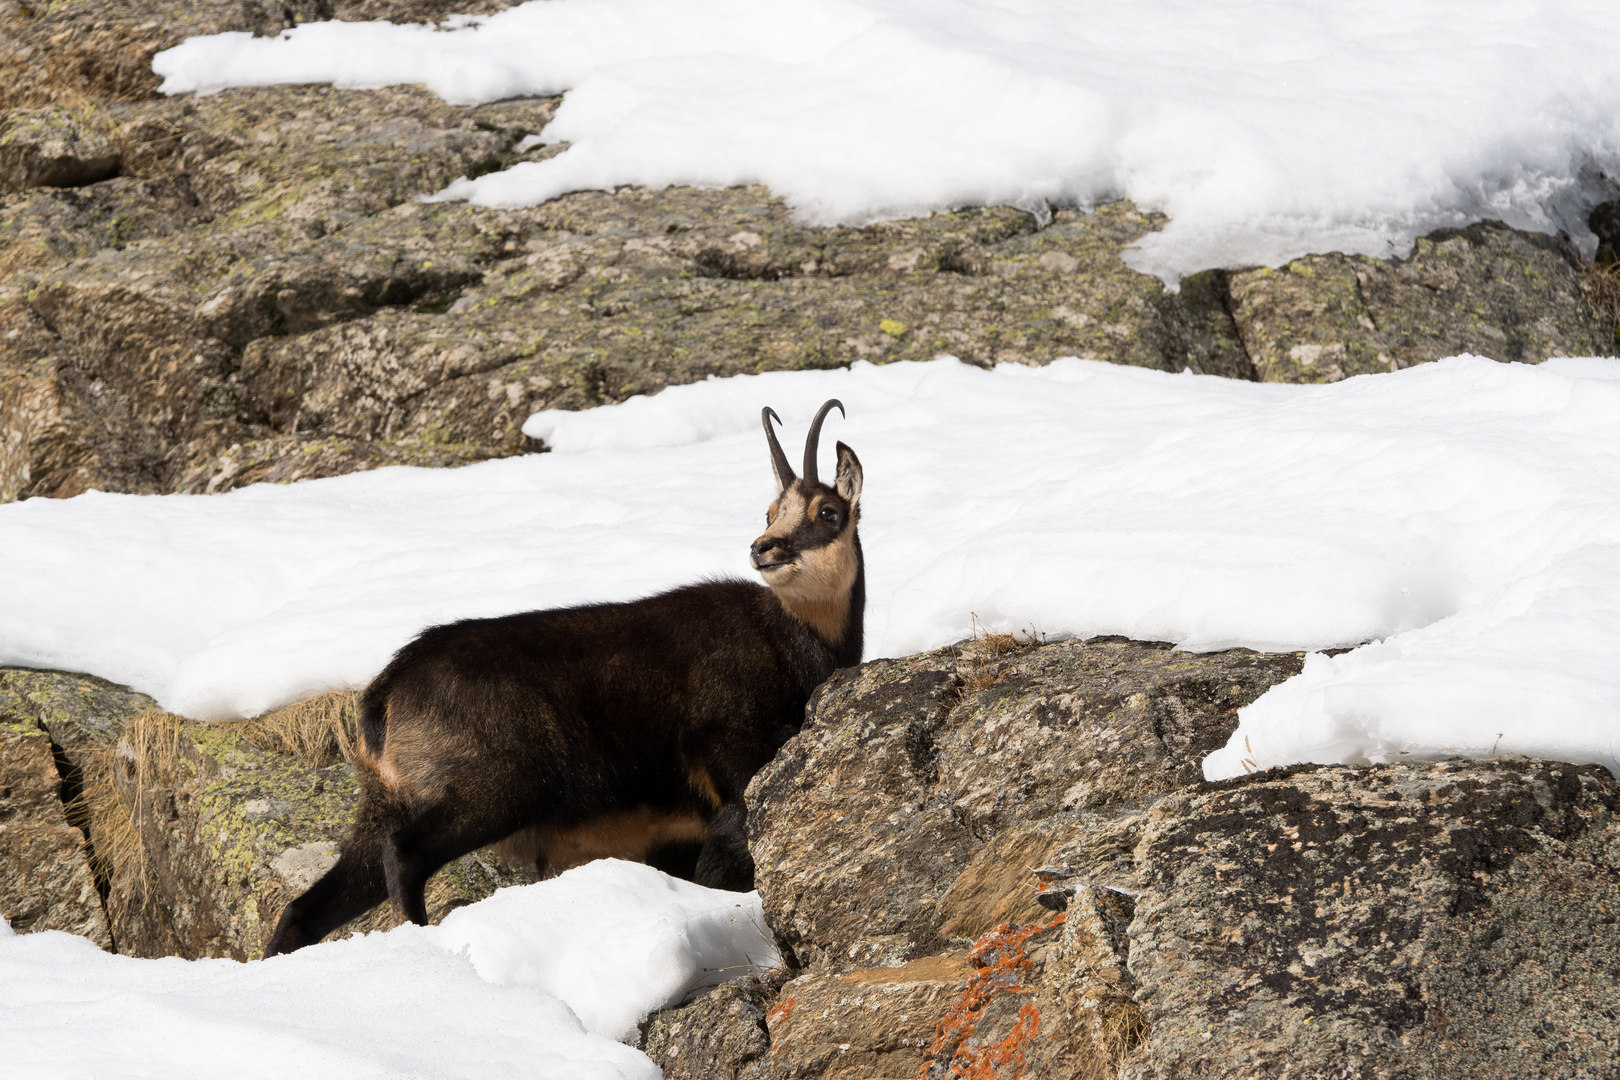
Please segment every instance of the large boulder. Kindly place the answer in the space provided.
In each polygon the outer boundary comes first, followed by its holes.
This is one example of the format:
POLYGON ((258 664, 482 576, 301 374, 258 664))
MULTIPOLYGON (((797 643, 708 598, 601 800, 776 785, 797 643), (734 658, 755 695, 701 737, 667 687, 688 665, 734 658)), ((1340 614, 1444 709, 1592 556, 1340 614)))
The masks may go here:
POLYGON ((995 646, 982 643, 873 664, 835 676, 816 693, 805 728, 749 786, 752 843, 767 919, 801 964, 831 969, 900 964, 969 944, 1002 921, 1027 922, 1039 914, 1029 872, 1061 852, 1095 882, 1135 886, 1131 854, 1150 798, 1201 780, 1201 757, 1226 742, 1239 709, 1301 668, 1298 654, 1263 655, 1242 650, 1196 656, 1158 644, 1101 638, 1019 650, 997 658, 995 646))
POLYGON ((1299 766, 1177 793, 1153 807, 1137 853, 1142 889, 1129 930, 1127 963, 1149 1035, 1122 1075, 1146 1077, 1305 1075, 1375 1077, 1611 1076, 1620 1063, 1620 788, 1602 766, 1495 759, 1350 768, 1299 766))
POLYGON ((1214 784, 1202 782, 1199 761, 1235 729, 1237 710, 1298 669, 1299 657, 1234 652, 1199 656, 1139 642, 1100 640, 1024 648, 986 641, 837 674, 815 697, 804 728, 749 788, 752 841, 766 913, 793 967, 776 978, 663 1014, 648 1025, 645 1047, 674 1076, 709 1074, 742 1080, 878 1077, 1428 1077, 1607 1076, 1620 1066, 1620 784, 1602 768, 1510 758, 1365 766, 1293 766, 1214 784))

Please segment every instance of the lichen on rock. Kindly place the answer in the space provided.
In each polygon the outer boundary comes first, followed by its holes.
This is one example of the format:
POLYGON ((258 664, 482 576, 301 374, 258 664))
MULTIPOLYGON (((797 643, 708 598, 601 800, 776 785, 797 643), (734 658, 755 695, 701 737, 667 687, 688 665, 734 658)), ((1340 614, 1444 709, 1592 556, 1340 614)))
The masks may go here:
MULTIPOLYGON (((147 697, 89 676, 0 668, 0 702, 25 725, 37 725, 34 742, 59 755, 63 776, 52 785, 51 805, 83 823, 73 847, 94 893, 97 884, 105 897, 104 921, 119 952, 139 956, 227 956, 248 960, 260 955, 282 906, 331 866, 350 828, 358 793, 354 770, 335 751, 345 740, 292 739, 289 725, 251 721, 234 724, 202 724, 164 713, 147 697), (69 788, 65 810, 57 786, 69 788)), ((507 865, 487 849, 462 857, 434 876, 427 895, 433 920, 504 885, 534 880, 532 871, 507 865)), ((343 934, 393 925, 385 904, 339 932, 343 934)), ((31 774, 8 759, 0 783, 16 783, 31 774)))

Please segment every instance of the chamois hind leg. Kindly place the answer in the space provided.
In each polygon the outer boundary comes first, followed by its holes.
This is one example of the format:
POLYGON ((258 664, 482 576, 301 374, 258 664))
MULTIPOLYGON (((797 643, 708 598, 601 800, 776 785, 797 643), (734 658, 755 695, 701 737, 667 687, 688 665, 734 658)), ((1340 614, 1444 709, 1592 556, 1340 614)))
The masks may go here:
POLYGON ((332 931, 387 899, 388 895, 381 854, 385 822, 361 820, 344 849, 337 863, 309 889, 285 906, 265 950, 265 957, 288 953, 319 941, 332 931))
POLYGON ((648 852, 645 860, 647 864, 673 877, 689 880, 696 880, 696 867, 702 851, 702 846, 697 843, 680 842, 668 844, 654 849, 648 852))
POLYGON ((739 801, 724 803, 709 827, 707 837, 699 854, 693 879, 697 883, 708 887, 736 891, 748 891, 754 888, 755 865, 747 846, 747 818, 745 805, 739 801))
POLYGON ((468 814, 448 799, 429 808, 394 830, 381 843, 381 860, 386 882, 386 893, 391 902, 396 918, 425 926, 429 922, 424 893, 426 884, 435 872, 453 859, 507 836, 513 831, 513 823, 480 814, 468 814))

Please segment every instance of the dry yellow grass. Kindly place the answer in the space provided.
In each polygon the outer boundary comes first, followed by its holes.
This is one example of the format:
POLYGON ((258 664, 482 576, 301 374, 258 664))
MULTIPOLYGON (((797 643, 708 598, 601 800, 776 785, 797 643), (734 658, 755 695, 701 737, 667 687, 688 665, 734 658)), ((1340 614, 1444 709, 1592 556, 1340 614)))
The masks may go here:
POLYGON ((143 837, 144 818, 153 802, 150 793, 173 782, 178 764, 182 721, 174 715, 151 709, 130 719, 118 744, 91 755, 83 766, 82 787, 68 808, 70 819, 84 821, 92 869, 99 880, 124 886, 133 877, 139 880, 144 897, 149 890, 148 864, 143 837))
POLYGON ((352 760, 358 736, 358 694, 352 691, 334 690, 311 697, 258 717, 232 725, 251 745, 263 750, 296 756, 318 767, 352 760))
POLYGON ((98 881, 109 883, 126 881, 133 869, 145 884, 144 850, 135 813, 125 802, 116 785, 113 773, 116 751, 110 747, 93 755, 84 768, 80 790, 67 808, 69 820, 80 823, 86 834, 86 844, 92 870, 98 881))
POLYGON ((1133 1000, 1121 999, 1110 1003, 1105 1009, 1096 1034, 1099 1063, 1098 1077, 1112 1077, 1127 1052, 1146 1041, 1149 1026, 1141 1009, 1133 1000))
POLYGON ((969 641, 957 649, 958 671, 963 680, 960 695, 964 697, 997 684, 1005 679, 1010 669, 1004 661, 1008 658, 1039 646, 1044 642, 1044 637, 1032 629, 1022 634, 990 632, 979 625, 974 614, 973 619, 974 633, 969 641))
POLYGON ((1593 304, 1609 323, 1612 333, 1620 333, 1620 263, 1590 263, 1585 269, 1584 275, 1586 289, 1593 304))
MULTIPOLYGON (((90 755, 83 763, 81 787, 68 807, 69 818, 85 830, 91 867, 98 880, 127 891, 138 881, 144 900, 151 888, 143 830, 157 803, 153 793, 174 784, 179 763, 183 720, 160 710, 149 710, 130 719, 118 744, 90 755)), ((357 693, 333 690, 259 717, 231 725, 250 744, 262 750, 296 756, 320 767, 351 759, 357 731, 357 693)))

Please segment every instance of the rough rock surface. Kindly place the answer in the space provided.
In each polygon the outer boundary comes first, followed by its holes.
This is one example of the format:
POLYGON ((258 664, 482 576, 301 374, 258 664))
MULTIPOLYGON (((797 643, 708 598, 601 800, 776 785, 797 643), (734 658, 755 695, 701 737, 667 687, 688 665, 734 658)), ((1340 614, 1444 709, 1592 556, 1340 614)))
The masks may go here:
POLYGON ((1026 922, 1037 915, 1029 871, 1060 852, 1097 882, 1135 885, 1130 859, 1141 812, 1153 796, 1201 780, 1201 757, 1226 742, 1239 708, 1301 668, 1296 654, 1265 655, 1242 651, 1197 655, 1119 638, 1054 644, 997 658, 974 645, 872 664, 836 675, 817 692, 805 728, 749 786, 751 841, 767 918, 802 965, 835 969, 905 962, 969 944, 1002 921, 1026 922), (874 886, 856 893, 848 887, 853 876, 874 886))
POLYGON ((1496 759, 1351 768, 1299 766, 1174 794, 1153 807, 1138 852, 1143 892, 1130 928, 1129 967, 1151 1036, 1124 1075, 1161 1077, 1251 1075, 1436 1076, 1611 1076, 1620 1063, 1620 786, 1602 766, 1496 759))
POLYGON ((1305 257, 1277 270, 1261 269, 1233 275, 1230 286, 1231 308, 1248 354, 1264 381, 1327 382, 1354 375, 1390 371, 1465 351, 1507 362, 1536 362, 1554 355, 1600 355, 1613 351, 1614 342, 1588 303, 1582 303, 1583 265, 1575 247, 1564 238, 1519 232, 1497 223, 1481 223, 1462 230, 1442 230, 1419 240, 1408 260, 1392 261, 1336 254, 1305 257))
POLYGON ((1198 761, 1234 729, 1236 709, 1298 669, 1298 657, 1234 653, 1194 656, 1136 642, 1097 639, 999 654, 981 644, 841 672, 820 691, 803 730, 749 788, 752 840, 767 917, 796 967, 780 975, 781 989, 667 1011, 649 1027, 648 1051, 661 1063, 700 1059, 714 1075, 739 1078, 1146 1077, 1320 1078, 1611 1077, 1620 1066, 1620 784, 1602 768, 1513 759, 1278 769, 1212 785, 1200 781, 1198 761))
POLYGON ((57 769, 48 735, 32 719, 17 715, 0 690, 0 915, 18 932, 60 930, 81 935, 110 950, 112 943, 107 920, 86 853, 85 834, 68 823, 61 797, 62 781, 57 769))
POLYGON ((72 187, 107 179, 118 169, 119 153, 105 133, 87 128, 76 120, 70 112, 55 107, 16 111, 0 119, 0 191, 15 191, 33 187, 72 187))
MULTIPOLYGON (((52 789, 65 785, 78 794, 71 807, 85 824, 106 894, 104 920, 120 953, 139 956, 227 956, 246 960, 260 955, 281 907, 332 865, 351 822, 357 789, 352 768, 342 763, 323 765, 254 747, 231 725, 200 725, 160 712, 149 698, 91 677, 0 668, 0 687, 8 712, 50 733, 42 742, 48 757, 53 742, 63 764, 52 789)), ((429 909, 434 921, 453 908, 489 895, 498 886, 533 879, 482 850, 449 865, 429 883, 429 909)), ((393 921, 384 905, 338 933, 386 927, 393 921)), ((0 782, 16 784, 10 760, 0 782)))
POLYGON ((766 1010, 776 989, 753 976, 723 984, 687 1007, 657 1014, 645 1025, 641 1048, 662 1065, 664 1080, 739 1080, 750 1064, 763 1057, 771 1047, 765 1019, 766 1010))
POLYGON ((451 180, 557 152, 516 147, 551 120, 553 99, 454 108, 416 87, 347 92, 303 85, 159 99, 149 56, 191 34, 240 29, 267 34, 314 17, 420 19, 507 6, 419 0, 300 0, 293 2, 90 0, 47 6, 0 0, 0 106, 15 109, 0 140, 0 194, 0 500, 101 490, 218 491, 260 480, 286 481, 394 464, 452 465, 538 449, 517 430, 532 410, 593 405, 717 374, 929 358, 946 351, 974 363, 1045 363, 1062 355, 1243 378, 1316 381, 1409 365, 1467 349, 1514 361, 1597 351, 1612 338, 1568 243, 1488 225, 1426 239, 1406 263, 1322 255, 1273 271, 1213 271, 1188 277, 1177 294, 1123 265, 1121 251, 1164 220, 1123 202, 1042 219, 1002 206, 858 228, 806 228, 763 189, 587 192, 521 212, 413 202, 451 180))

